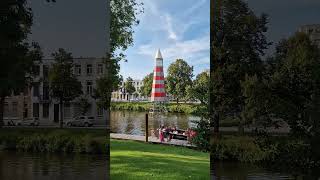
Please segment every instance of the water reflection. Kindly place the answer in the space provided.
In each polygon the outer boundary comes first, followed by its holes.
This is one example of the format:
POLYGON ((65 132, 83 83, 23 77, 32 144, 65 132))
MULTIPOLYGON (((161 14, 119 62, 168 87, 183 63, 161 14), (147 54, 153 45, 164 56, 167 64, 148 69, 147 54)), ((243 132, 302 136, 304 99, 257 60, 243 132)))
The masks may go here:
MULTIPOLYGON (((131 134, 136 135, 144 135, 145 131, 145 114, 147 113, 141 112, 119 111, 112 111, 111 114, 111 131, 115 133, 131 134)), ((161 125, 168 126, 172 127, 175 126, 179 129, 186 129, 190 127, 195 127, 194 121, 199 121, 200 117, 190 115, 174 113, 167 113, 165 114, 160 114, 153 116, 149 116, 149 123, 148 127, 151 131, 156 129, 161 125)), ((150 130, 148 135, 153 135, 150 130)))
POLYGON ((217 180, 231 180, 235 179, 240 180, 319 180, 320 176, 308 174, 306 175, 297 175, 286 173, 277 172, 269 170, 266 169, 256 165, 232 162, 217 162, 213 164, 213 169, 211 170, 212 178, 212 179, 217 180))
POLYGON ((99 179, 106 179, 106 173, 107 166, 106 157, 102 155, 78 155, 44 154, 34 154, 18 152, 0 152, 0 179, 3 180, 62 180, 76 180, 99 179))

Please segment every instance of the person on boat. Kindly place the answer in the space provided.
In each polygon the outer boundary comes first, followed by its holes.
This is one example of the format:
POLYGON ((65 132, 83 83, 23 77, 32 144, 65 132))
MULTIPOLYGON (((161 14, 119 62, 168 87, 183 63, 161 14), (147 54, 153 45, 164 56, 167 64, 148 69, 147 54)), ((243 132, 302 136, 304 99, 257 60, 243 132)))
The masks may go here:
POLYGON ((164 126, 161 126, 161 128, 159 128, 159 138, 161 143, 164 142, 164 134, 163 129, 164 131, 164 126))

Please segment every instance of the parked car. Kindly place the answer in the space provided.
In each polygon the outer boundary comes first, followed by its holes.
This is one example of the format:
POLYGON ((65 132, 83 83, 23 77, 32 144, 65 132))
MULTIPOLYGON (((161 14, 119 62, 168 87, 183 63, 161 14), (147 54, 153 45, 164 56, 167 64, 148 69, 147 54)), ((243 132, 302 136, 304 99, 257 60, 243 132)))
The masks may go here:
POLYGON ((91 127, 93 125, 94 117, 90 116, 80 116, 76 117, 73 119, 66 121, 67 126, 78 126, 91 127))
POLYGON ((17 121, 16 124, 18 126, 39 126, 40 122, 39 124, 39 119, 36 117, 28 119, 26 119, 17 121))

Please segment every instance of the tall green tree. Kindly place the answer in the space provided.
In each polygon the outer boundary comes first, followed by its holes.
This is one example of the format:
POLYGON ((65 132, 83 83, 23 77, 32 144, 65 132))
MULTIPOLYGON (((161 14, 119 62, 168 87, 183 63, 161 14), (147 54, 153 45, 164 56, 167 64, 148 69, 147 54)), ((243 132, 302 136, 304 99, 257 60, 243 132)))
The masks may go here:
POLYGON ((192 84, 192 86, 189 86, 187 89, 188 98, 194 100, 200 101, 201 104, 205 106, 208 106, 209 98, 209 81, 210 83, 209 75, 207 72, 203 72, 199 74, 198 74, 192 84))
POLYGON ((274 56, 267 61, 265 75, 259 79, 256 77, 247 77, 243 84, 243 91, 246 98, 246 106, 245 113, 247 118, 262 122, 272 126, 273 119, 281 119, 287 122, 291 128, 291 132, 295 135, 306 137, 312 136, 316 134, 320 135, 320 123, 318 119, 320 112, 319 104, 320 96, 320 56, 319 49, 312 43, 307 35, 303 33, 297 33, 293 36, 280 42, 277 47, 274 56))
POLYGON ((152 73, 148 74, 148 75, 144 77, 143 82, 143 86, 139 89, 141 90, 139 90, 142 96, 149 97, 151 96, 152 87, 153 79, 153 73, 152 73))
POLYGON ((172 95, 174 99, 175 98, 177 103, 179 103, 179 100, 186 100, 187 98, 187 87, 192 85, 193 70, 193 66, 189 66, 187 62, 181 59, 177 59, 174 63, 170 64, 169 68, 168 69, 168 74, 166 78, 167 82, 167 89, 170 95, 172 95))
MULTIPOLYGON (((133 94, 135 91, 136 93, 136 90, 133 84, 133 79, 130 77, 129 76, 126 80, 125 84, 124 82, 124 87, 125 91, 129 96, 133 94)), ((129 100, 130 102, 130 99, 129 100)))
POLYGON ((214 9, 213 20, 211 35, 211 62, 210 69, 211 85, 210 92, 212 96, 210 108, 214 111, 213 117, 214 121, 213 123, 215 135, 219 133, 219 122, 221 118, 226 115, 235 116, 240 122, 240 130, 243 130, 243 126, 245 123, 245 119, 243 118, 241 113, 244 108, 244 104, 245 99, 241 91, 241 81, 245 79, 246 75, 252 75, 257 74, 259 77, 262 70, 262 64, 261 57, 270 44, 266 39, 267 26, 268 20, 267 15, 263 14, 258 16, 249 8, 247 3, 242 0, 219 0, 218 9, 214 9))
POLYGON ((42 54, 39 45, 36 43, 28 43, 27 38, 31 31, 31 27, 33 23, 32 12, 28 5, 26 0, 2 0, 0 3, 0 10, 1 14, 0 19, 0 85, 0 128, 3 124, 4 105, 5 97, 9 96, 13 93, 17 94, 22 91, 28 84, 32 78, 34 62, 41 60, 42 54))
POLYGON ((72 70, 73 64, 73 59, 72 54, 68 52, 61 48, 59 48, 57 52, 52 53, 55 62, 53 63, 52 67, 49 72, 49 76, 50 90, 51 96, 59 101, 60 107, 60 114, 59 125, 61 129, 63 126, 63 103, 71 101, 82 94, 82 87, 81 82, 78 81, 72 70))
MULTIPOLYGON (((107 122, 109 122, 110 117, 110 113, 111 97, 112 91, 116 90, 119 86, 122 79, 121 75, 119 74, 120 68, 119 62, 122 60, 126 60, 126 56, 123 52, 130 46, 133 44, 133 34, 134 32, 133 27, 139 24, 139 20, 137 19, 137 15, 143 12, 142 4, 137 2, 136 0, 110 0, 111 17, 110 28, 110 52, 107 52, 104 62, 106 66, 106 72, 102 78, 97 80, 97 84, 96 95, 99 99, 98 104, 99 106, 107 111, 107 122)), ((109 28, 107 31, 109 32, 109 28)))

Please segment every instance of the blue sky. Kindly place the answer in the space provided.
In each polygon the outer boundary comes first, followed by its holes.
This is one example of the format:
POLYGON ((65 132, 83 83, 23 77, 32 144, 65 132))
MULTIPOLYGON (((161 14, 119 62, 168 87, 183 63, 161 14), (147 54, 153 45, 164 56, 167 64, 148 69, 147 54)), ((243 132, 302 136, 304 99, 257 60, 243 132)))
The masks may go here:
POLYGON ((210 41, 210 19, 209 15, 210 9, 210 0, 141 0, 144 4, 144 13, 138 16, 140 23, 137 27, 134 28, 135 32, 134 37, 134 45, 125 51, 128 61, 128 62, 121 62, 121 74, 125 79, 129 76, 135 79, 141 79, 153 70, 155 54, 158 48, 160 48, 164 61, 164 67, 165 75, 169 65, 177 59, 183 59, 188 62, 188 64, 194 67, 194 74, 197 74, 208 68, 210 59, 209 55, 210 41))

